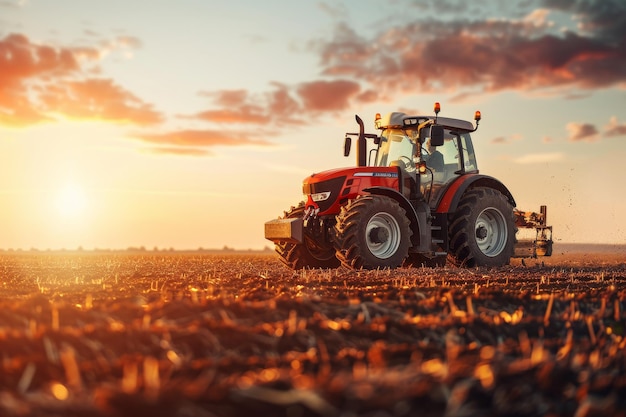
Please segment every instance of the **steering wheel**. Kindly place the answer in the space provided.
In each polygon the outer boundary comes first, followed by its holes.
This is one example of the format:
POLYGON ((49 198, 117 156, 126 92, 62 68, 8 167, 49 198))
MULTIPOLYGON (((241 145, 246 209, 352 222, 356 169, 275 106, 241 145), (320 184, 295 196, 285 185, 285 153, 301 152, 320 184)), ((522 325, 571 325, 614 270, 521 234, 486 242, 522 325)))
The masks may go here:
POLYGON ((403 161, 405 165, 405 170, 408 172, 412 172, 416 170, 415 164, 414 163, 411 158, 410 158, 406 156, 400 156, 398 159, 403 161))

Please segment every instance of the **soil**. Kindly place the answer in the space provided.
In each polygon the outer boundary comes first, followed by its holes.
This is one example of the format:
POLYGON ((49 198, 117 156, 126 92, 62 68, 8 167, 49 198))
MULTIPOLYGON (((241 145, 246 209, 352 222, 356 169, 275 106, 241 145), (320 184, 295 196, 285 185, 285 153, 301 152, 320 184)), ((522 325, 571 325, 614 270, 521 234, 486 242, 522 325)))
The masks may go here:
POLYGON ((273 254, 121 253, 5 253, 0 256, 0 416, 237 416, 260 415, 293 416, 595 416, 626 416, 626 253, 620 251, 559 251, 556 246, 553 258, 514 259, 509 266, 495 269, 423 268, 372 271, 324 270, 290 271, 273 254))

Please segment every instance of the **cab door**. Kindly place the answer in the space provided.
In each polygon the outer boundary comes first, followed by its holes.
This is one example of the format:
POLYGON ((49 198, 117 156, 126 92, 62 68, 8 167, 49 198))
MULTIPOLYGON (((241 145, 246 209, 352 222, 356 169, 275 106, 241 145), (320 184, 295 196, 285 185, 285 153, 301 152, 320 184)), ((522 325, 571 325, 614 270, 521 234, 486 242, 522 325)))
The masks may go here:
POLYGON ((459 176, 465 174, 464 163, 466 159, 470 161, 471 159, 465 151, 459 151, 467 148, 467 143, 463 139, 464 136, 445 128, 443 145, 439 146, 430 146, 429 141, 427 137, 422 148, 422 160, 425 161, 427 168, 426 172, 420 175, 421 191, 432 209, 436 208, 438 203, 447 187, 451 183, 459 176))

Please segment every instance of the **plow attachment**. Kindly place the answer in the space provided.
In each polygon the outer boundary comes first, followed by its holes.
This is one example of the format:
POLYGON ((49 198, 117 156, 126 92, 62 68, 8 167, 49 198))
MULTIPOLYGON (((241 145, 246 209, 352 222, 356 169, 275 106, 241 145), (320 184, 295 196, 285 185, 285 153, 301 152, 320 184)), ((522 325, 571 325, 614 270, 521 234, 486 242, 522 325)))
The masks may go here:
POLYGON ((518 229, 535 229, 534 238, 530 238, 518 240, 515 246, 515 257, 526 257, 531 256, 535 258, 539 256, 551 256, 553 247, 552 232, 552 226, 547 226, 547 206, 541 205, 539 213, 527 211, 526 212, 516 209, 514 211, 515 219, 515 223, 518 229))

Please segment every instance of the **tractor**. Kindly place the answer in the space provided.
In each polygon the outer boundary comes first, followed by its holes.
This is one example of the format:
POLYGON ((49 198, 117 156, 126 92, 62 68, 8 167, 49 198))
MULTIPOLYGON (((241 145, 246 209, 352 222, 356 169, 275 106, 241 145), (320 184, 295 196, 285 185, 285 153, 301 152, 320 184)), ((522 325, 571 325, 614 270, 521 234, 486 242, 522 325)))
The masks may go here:
POLYGON ((336 268, 342 265, 351 269, 370 269, 421 266, 432 267, 443 266, 448 262, 456 266, 471 267, 483 266, 496 267, 508 264, 515 253, 517 227, 537 227, 537 237, 532 243, 533 255, 549 255, 552 251, 551 227, 546 225, 545 211, 534 213, 517 210, 513 195, 501 181, 479 172, 471 136, 478 128, 481 117, 479 110, 474 114, 475 125, 468 121, 439 116, 441 105, 435 102, 434 116, 412 116, 399 112, 375 116, 375 127, 380 134, 365 133, 363 120, 356 114, 359 133, 345 133, 344 156, 350 156, 353 138, 356 139, 356 167, 340 168, 312 174, 303 181, 303 193, 306 200, 286 211, 283 216, 265 223, 265 238, 274 242, 276 251, 283 263, 294 270, 306 268, 336 268))

